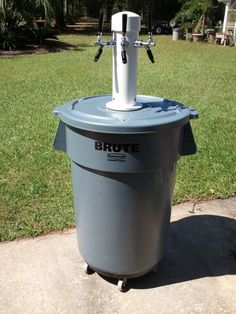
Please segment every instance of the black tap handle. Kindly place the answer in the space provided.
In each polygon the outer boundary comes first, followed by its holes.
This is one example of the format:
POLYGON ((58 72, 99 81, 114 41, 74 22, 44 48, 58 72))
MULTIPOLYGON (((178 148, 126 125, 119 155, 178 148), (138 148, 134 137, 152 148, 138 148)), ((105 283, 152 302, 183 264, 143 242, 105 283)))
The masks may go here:
POLYGON ((127 51, 123 50, 122 49, 121 54, 123 64, 126 64, 127 63, 127 59, 126 52, 127 51))
POLYGON ((155 62, 154 59, 152 52, 150 48, 148 48, 146 49, 147 53, 147 54, 151 62, 154 63, 155 62))
POLYGON ((96 53, 94 60, 94 62, 97 62, 99 59, 103 51, 103 49, 101 48, 99 48, 96 53))
POLYGON ((122 31, 123 35, 126 33, 127 29, 127 14, 123 14, 122 17, 122 31))
POLYGON ((99 30, 98 28, 99 33, 102 33, 103 29, 103 21, 104 15, 102 12, 99 19, 99 30))
POLYGON ((149 12, 148 17, 148 33, 152 33, 152 16, 151 12, 149 12))

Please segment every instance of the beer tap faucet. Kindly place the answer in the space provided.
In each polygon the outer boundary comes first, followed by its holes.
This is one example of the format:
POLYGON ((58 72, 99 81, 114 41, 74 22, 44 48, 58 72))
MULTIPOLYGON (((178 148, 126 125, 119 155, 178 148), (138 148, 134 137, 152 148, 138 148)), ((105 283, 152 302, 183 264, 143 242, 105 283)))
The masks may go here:
POLYGON ((104 45, 103 45, 101 37, 102 36, 103 26, 103 14, 100 15, 99 24, 99 28, 97 38, 95 44, 95 45, 99 46, 99 49, 98 49, 94 59, 94 62, 97 62, 101 55, 102 54, 104 45))
POLYGON ((153 63, 155 62, 154 59, 151 49, 151 47, 155 46, 155 43, 153 42, 152 35, 152 20, 151 13, 149 13, 148 18, 148 41, 146 42, 140 40, 136 40, 134 43, 134 46, 138 48, 145 48, 148 56, 151 62, 153 63))
POLYGON ((99 23, 99 27, 98 34, 96 40, 95 45, 99 47, 96 53, 94 60, 94 62, 96 62, 98 61, 100 57, 103 52, 103 48, 106 47, 111 47, 116 45, 116 43, 114 39, 108 40, 109 41, 104 41, 102 40, 103 24, 104 21, 103 16, 103 12, 100 16, 99 23))

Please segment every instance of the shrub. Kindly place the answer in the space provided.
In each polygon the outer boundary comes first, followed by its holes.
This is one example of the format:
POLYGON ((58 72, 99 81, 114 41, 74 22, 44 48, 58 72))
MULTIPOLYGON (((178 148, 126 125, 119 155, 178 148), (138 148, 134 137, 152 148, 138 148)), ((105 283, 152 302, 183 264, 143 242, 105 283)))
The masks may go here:
POLYGON ((29 44, 37 43, 47 38, 56 38, 55 34, 48 23, 40 30, 35 22, 37 16, 45 15, 46 10, 43 5, 48 1, 41 1, 37 0, 33 1, 21 1, 17 0, 13 1, 0 0, 0 49, 6 50, 10 50, 24 47, 29 44))

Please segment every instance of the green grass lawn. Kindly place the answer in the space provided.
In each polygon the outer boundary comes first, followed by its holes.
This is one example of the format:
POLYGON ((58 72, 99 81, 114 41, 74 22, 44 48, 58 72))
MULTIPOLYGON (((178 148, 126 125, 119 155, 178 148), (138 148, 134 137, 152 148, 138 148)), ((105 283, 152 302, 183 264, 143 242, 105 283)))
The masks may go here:
MULTIPOLYGON (((111 93, 111 49, 106 49, 98 63, 92 62, 97 48, 93 47, 95 36, 64 35, 59 39, 76 44, 77 48, 71 51, 6 58, 0 58, 0 142, 1 163, 0 168, 1 179, 0 222, 0 240, 4 241, 27 236, 35 236, 53 230, 62 230, 74 225, 74 218, 69 159, 66 155, 53 150, 52 145, 58 121, 51 113, 55 107, 71 99, 84 96, 111 93)), ((161 96, 179 101, 199 110, 200 119, 192 122, 199 153, 193 156, 181 158, 178 165, 174 202, 218 198, 225 198, 235 195, 236 187, 236 48, 193 43, 181 41, 173 42, 169 36, 155 37, 156 46, 153 50, 156 61, 154 65, 149 62, 144 49, 139 49, 138 94, 161 96)))

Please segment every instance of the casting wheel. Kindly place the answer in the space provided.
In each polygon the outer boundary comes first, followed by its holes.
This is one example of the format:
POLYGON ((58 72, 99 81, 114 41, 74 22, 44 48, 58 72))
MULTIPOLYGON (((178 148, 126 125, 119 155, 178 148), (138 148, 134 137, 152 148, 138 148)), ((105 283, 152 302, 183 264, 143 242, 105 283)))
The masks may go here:
POLYGON ((152 273, 156 273, 157 271, 157 266, 155 266, 151 271, 152 273))
POLYGON ((124 292, 125 291, 127 279, 120 279, 118 282, 117 286, 119 291, 122 292, 124 292))
POLYGON ((87 274, 93 274, 94 272, 94 270, 85 262, 83 267, 83 271, 87 274))

